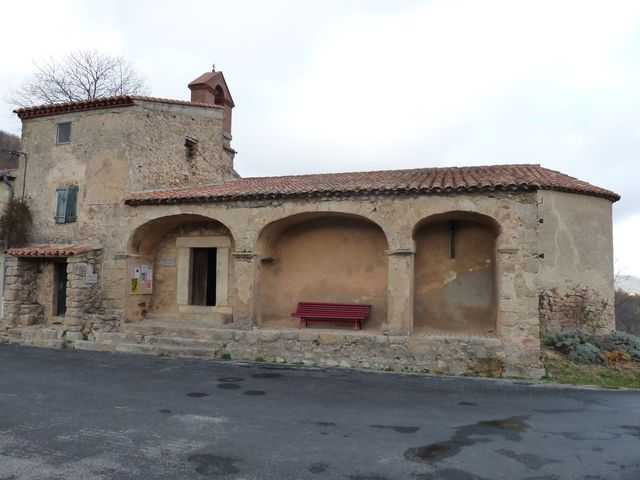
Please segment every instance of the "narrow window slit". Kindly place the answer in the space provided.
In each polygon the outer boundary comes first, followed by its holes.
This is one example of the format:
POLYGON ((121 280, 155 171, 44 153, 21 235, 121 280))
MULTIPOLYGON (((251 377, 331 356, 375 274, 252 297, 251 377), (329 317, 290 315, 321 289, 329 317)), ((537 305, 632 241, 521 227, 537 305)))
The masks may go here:
POLYGON ((450 224, 450 257, 451 259, 455 259, 456 253, 456 232, 457 226, 455 221, 451 221, 450 224))

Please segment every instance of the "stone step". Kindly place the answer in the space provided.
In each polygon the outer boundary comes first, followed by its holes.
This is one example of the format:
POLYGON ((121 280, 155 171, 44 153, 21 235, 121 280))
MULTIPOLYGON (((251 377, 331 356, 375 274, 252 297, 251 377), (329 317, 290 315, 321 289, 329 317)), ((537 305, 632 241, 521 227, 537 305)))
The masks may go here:
POLYGON ((154 335, 144 337, 144 343, 151 344, 155 346, 166 346, 206 348, 215 348, 217 343, 208 339, 182 337, 170 335, 154 335))
POLYGON ((97 335, 95 341, 99 343, 108 344, 113 344, 124 343, 135 344, 142 343, 143 339, 143 335, 139 334, 126 333, 118 332, 102 332, 97 335))
POLYGON ((210 358, 216 358, 218 354, 217 348, 209 347, 200 347, 200 348, 193 346, 189 347, 185 346, 153 345, 152 352, 158 355, 163 356, 210 358))
POLYGON ((74 349, 80 350, 101 351, 111 352, 115 351, 115 345, 111 344, 99 343, 92 341, 81 340, 77 340, 70 345, 74 349))
POLYGON ((198 345, 187 342, 183 345, 171 345, 159 343, 123 343, 109 344, 84 341, 78 341, 73 344, 74 348, 85 350, 110 351, 119 353, 138 354, 179 357, 216 358, 218 351, 214 346, 208 345, 198 345))
POLYGON ((154 354, 153 345, 147 344, 134 344, 120 343, 115 345, 115 352, 121 353, 142 354, 154 354))
POLYGON ((205 341, 214 339, 217 335, 217 331, 214 325, 209 328, 198 326, 185 326, 139 322, 140 323, 132 323, 122 324, 119 329, 123 333, 134 335, 142 335, 146 337, 154 336, 173 337, 178 337, 188 339, 197 339, 205 341))

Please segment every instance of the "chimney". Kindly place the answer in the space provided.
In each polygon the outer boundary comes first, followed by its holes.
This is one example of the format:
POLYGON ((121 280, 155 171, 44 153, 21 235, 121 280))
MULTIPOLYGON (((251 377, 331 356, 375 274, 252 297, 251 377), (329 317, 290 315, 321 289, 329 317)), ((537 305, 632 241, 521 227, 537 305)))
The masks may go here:
POLYGON ((191 101, 201 103, 214 104, 224 107, 224 133, 231 137, 231 129, 232 111, 234 103, 222 72, 215 72, 215 65, 213 71, 205 73, 200 76, 188 84, 188 87, 191 91, 191 101))

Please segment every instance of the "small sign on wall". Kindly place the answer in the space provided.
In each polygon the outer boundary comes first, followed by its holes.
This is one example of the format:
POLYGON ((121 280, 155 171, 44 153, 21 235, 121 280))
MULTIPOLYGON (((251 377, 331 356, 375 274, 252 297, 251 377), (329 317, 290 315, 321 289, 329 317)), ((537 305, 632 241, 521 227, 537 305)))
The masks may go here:
POLYGON ((98 274, 93 272, 93 267, 92 265, 87 263, 85 268, 84 285, 86 286, 94 284, 97 284, 98 280, 98 274))
POLYGON ((153 271, 152 267, 146 264, 135 266, 131 269, 130 287, 130 293, 135 294, 151 294, 153 290, 153 271))

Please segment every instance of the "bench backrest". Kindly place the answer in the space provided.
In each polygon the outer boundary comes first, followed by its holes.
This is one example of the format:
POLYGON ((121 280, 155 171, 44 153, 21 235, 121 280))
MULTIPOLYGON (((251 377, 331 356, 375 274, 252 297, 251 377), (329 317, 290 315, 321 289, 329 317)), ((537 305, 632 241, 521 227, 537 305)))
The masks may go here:
POLYGON ((314 302, 299 302, 296 313, 304 315, 325 315, 338 314, 341 316, 346 316, 363 319, 367 317, 370 311, 371 305, 365 304, 346 304, 336 303, 314 302))

